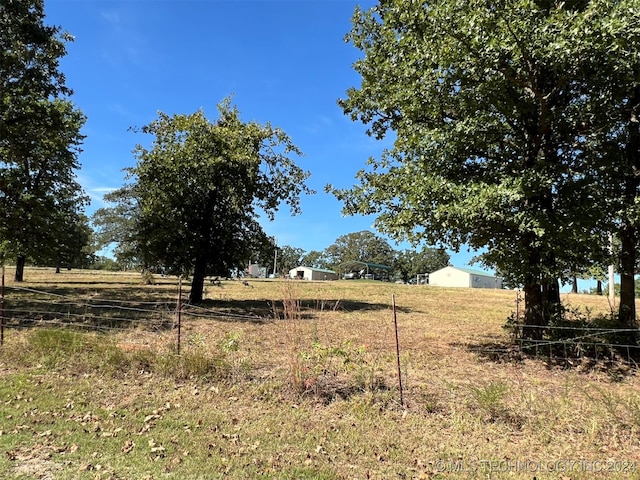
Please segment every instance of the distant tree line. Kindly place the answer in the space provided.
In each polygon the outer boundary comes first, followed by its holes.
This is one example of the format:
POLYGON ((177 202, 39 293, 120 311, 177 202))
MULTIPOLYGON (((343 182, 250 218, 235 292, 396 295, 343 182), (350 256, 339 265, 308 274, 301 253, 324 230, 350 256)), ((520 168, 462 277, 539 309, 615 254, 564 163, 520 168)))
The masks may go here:
MULTIPOLYGON (((384 238, 369 231, 360 231, 341 236, 331 245, 322 251, 311 251, 307 252, 300 248, 285 246, 278 248, 278 270, 286 275, 288 271, 299 266, 331 269, 339 273, 344 273, 346 267, 341 267, 344 263, 356 261, 377 264, 391 267, 390 279, 399 280, 406 282, 418 275, 432 272, 448 265, 450 257, 444 249, 425 248, 418 250, 394 250, 384 238)), ((387 273, 381 271, 377 274, 387 273)))

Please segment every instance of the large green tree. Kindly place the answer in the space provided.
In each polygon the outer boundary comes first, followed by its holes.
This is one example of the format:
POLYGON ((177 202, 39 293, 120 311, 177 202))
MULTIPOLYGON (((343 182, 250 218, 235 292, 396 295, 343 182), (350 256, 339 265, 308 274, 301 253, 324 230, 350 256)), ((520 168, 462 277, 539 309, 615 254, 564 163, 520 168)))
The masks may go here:
POLYGON ((382 265, 391 266, 394 258, 394 250, 385 239, 372 232, 364 230, 363 231, 351 233, 338 237, 333 244, 326 248, 324 252, 328 262, 333 268, 337 268, 341 264, 346 262, 355 261, 380 264, 382 265))
POLYGON ((584 95, 584 133, 586 137, 586 146, 582 154, 592 167, 593 175, 604 186, 601 205, 605 214, 603 220, 612 236, 612 249, 615 254, 614 261, 620 274, 620 297, 619 320, 622 326, 636 327, 635 288, 635 275, 638 270, 639 259, 637 253, 640 237, 640 2, 636 0, 609 2, 593 2, 606 5, 600 12, 594 7, 589 24, 593 36, 597 36, 598 41, 584 42, 583 53, 593 59, 593 67, 587 83, 592 88, 584 95))
POLYGON ((283 202, 289 204, 292 214, 299 213, 300 194, 312 193, 305 183, 309 174, 297 166, 290 157, 302 154, 281 129, 252 122, 243 122, 237 109, 226 99, 218 106, 219 118, 211 123, 200 110, 190 115, 167 115, 161 112, 157 119, 140 130, 154 137, 150 148, 139 145, 134 150, 138 165, 128 169, 130 183, 109 197, 118 201, 113 211, 101 211, 102 219, 118 218, 114 213, 127 215, 127 222, 117 221, 117 227, 110 229, 115 240, 119 236, 131 246, 137 258, 147 267, 162 266, 170 273, 192 276, 190 302, 202 302, 204 280, 207 275, 227 275, 231 269, 246 267, 247 262, 257 253, 269 250, 273 256, 273 240, 266 235, 258 221, 258 212, 263 211, 271 220, 283 202))
POLYGON ((59 273, 61 268, 88 268, 92 262, 94 253, 93 232, 86 215, 71 211, 58 210, 61 217, 57 222, 53 222, 50 228, 56 228, 54 234, 56 239, 55 248, 49 250, 49 256, 40 255, 41 259, 36 262, 48 266, 56 266, 56 273, 59 273))
MULTIPOLYGON (((521 0, 511 1, 480 0, 384 1, 369 11, 356 10, 348 39, 365 54, 354 66, 363 79, 360 88, 352 88, 340 104, 351 118, 369 125, 369 134, 381 139, 392 130, 396 137, 394 146, 357 175, 361 183, 346 191, 329 188, 344 202, 346 213, 377 214, 377 229, 394 237, 457 249, 464 244, 484 251, 479 261, 506 274, 510 281, 523 286, 526 300, 525 321, 528 325, 545 325, 560 308, 559 281, 565 281, 569 275, 585 271, 606 257, 607 228, 596 200, 606 193, 600 171, 584 157, 592 127, 585 115, 585 105, 599 97, 592 81, 593 71, 603 73, 592 45, 608 48, 593 27, 623 3, 628 7, 638 2, 570 1, 521 0)), ((526 335, 541 336, 541 330, 532 327, 526 335)), ((614 21, 610 28, 621 29, 614 21)))
POLYGON ((393 265, 396 276, 398 276, 406 283, 410 278, 414 278, 420 274, 427 274, 442 268, 446 267, 449 263, 450 256, 444 249, 424 248, 419 251, 413 250, 405 250, 396 252, 393 265))
POLYGON ((59 71, 59 59, 66 54, 65 43, 72 38, 59 28, 45 25, 42 0, 0 0, 0 236, 3 258, 16 258, 16 281, 23 281, 23 269, 27 259, 40 262, 56 257, 61 242, 70 245, 63 236, 76 226, 87 200, 76 178, 81 143, 83 139, 80 130, 86 118, 68 99, 71 92, 65 85, 64 75, 59 71))
POLYGON ((317 268, 329 268, 329 261, 327 258, 326 251, 310 250, 312 251, 307 252, 302 256, 300 265, 317 268))
POLYGON ((303 259, 305 255, 304 249, 287 245, 278 248, 277 268, 280 273, 287 274, 292 269, 302 265, 303 259))
POLYGON ((119 265, 128 270, 140 266, 140 262, 137 256, 137 244, 136 227, 140 214, 137 202, 130 187, 126 187, 107 193, 104 197, 105 202, 111 206, 97 209, 94 213, 91 220, 95 230, 96 250, 112 249, 112 253, 119 265))

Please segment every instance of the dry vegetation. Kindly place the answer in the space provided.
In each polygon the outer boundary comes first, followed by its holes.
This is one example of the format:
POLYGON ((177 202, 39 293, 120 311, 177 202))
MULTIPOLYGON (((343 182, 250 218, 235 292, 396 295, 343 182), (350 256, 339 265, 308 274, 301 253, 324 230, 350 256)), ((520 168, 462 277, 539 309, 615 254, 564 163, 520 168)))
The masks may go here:
MULTIPOLYGON (((449 289, 361 281, 313 282, 253 280, 248 287, 231 280, 207 287, 207 303, 202 310, 186 306, 181 328, 181 355, 177 355, 176 317, 169 309, 170 323, 155 318, 107 331, 82 331, 46 328, 50 320, 22 323, 23 328, 7 328, 0 356, 0 468, 3 478, 78 479, 178 478, 183 479, 245 478, 316 478, 321 479, 498 478, 640 478, 640 384, 633 367, 576 361, 567 369, 541 359, 523 358, 510 350, 503 324, 516 305, 514 291, 449 289), (391 295, 395 295, 404 387, 404 406, 399 403, 391 295), (235 319, 220 314, 244 314, 235 319)), ((120 299, 133 303, 155 301, 176 306, 177 280, 157 277, 154 285, 141 285, 140 275, 66 271, 56 276, 48 270, 30 269, 21 287, 76 298, 120 299)), ((573 306, 607 312, 608 306, 604 297, 573 295, 565 298, 573 306)), ((28 301, 42 294, 15 290, 8 270, 7 305, 28 301)))

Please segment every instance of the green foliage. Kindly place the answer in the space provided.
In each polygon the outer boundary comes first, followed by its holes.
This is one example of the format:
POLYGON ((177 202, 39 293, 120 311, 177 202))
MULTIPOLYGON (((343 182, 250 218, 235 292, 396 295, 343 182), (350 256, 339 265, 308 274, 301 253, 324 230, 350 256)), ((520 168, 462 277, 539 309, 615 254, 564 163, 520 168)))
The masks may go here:
POLYGON ((120 348, 109 338, 81 332, 69 328, 51 329, 39 328, 26 337, 26 349, 17 361, 21 364, 31 364, 53 369, 63 369, 73 365, 82 365, 83 369, 90 371, 98 370, 109 375, 118 376, 132 372, 139 373, 144 372, 153 373, 177 379, 188 379, 193 378, 222 380, 238 374, 246 375, 252 367, 246 359, 237 359, 229 356, 236 353, 222 349, 210 353, 201 348, 190 348, 181 355, 155 352, 149 349, 136 349, 132 351, 125 351, 120 348))
POLYGON ((229 369, 229 375, 235 379, 242 379, 249 376, 253 369, 253 365, 249 356, 242 352, 241 345, 241 334, 234 332, 227 332, 219 343, 219 348, 221 352, 221 356, 224 360, 229 369))
POLYGON ((88 200, 76 180, 76 172, 79 167, 77 159, 84 136, 79 133, 86 117, 67 98, 72 92, 64 85, 64 76, 59 70, 59 60, 66 54, 65 43, 72 38, 58 28, 44 25, 43 1, 39 0, 20 1, 3 1, 0 6, 0 133, 0 239, 3 243, 3 255, 21 259, 15 279, 22 280, 21 268, 26 258, 39 262, 56 263, 60 259, 67 260, 78 255, 87 242, 81 211, 88 200))
POLYGON ((161 363, 165 366, 162 370, 164 374, 175 378, 184 379, 196 378, 204 380, 217 380, 227 378, 230 374, 230 365, 225 360, 223 356, 217 356, 206 353, 200 350, 194 350, 186 353, 180 356, 172 357, 158 357, 165 362, 161 363))
POLYGON ((500 271, 510 283, 525 286, 528 322, 542 324, 549 320, 544 305, 560 301, 551 293, 557 281, 590 271, 594 264, 603 265, 608 257, 608 232, 615 225, 626 225, 626 256, 634 255, 634 200, 637 190, 636 165, 621 152, 638 152, 629 129, 630 109, 638 84, 639 5, 637 1, 609 2, 605 1, 544 3, 521 0, 503 3, 438 0, 431 2, 382 2, 368 11, 357 8, 348 40, 364 54, 354 65, 362 80, 359 88, 350 88, 340 103, 346 115, 369 126, 368 134, 379 139, 393 132, 395 144, 356 175, 360 183, 347 190, 326 188, 344 203, 345 214, 377 214, 376 227, 393 238, 459 249, 463 244, 484 252, 478 260, 500 271), (599 199, 614 197, 615 212, 612 216, 599 199), (602 99, 616 112, 612 117, 602 99))
POLYGON ((85 268, 89 266, 91 262, 91 257, 94 252, 91 245, 93 234, 88 218, 83 214, 76 212, 58 212, 65 217, 56 226, 57 230, 55 236, 57 243, 47 256, 40 255, 40 258, 33 264, 45 266, 55 266, 59 268, 85 268))
POLYGON ((450 257, 444 249, 439 249, 423 248, 421 251, 407 250, 397 252, 393 264, 396 275, 406 283, 410 278, 414 278, 419 274, 429 273, 445 267, 449 264, 450 257))
POLYGON ((362 391, 369 391, 379 387, 380 380, 376 376, 375 364, 370 361, 366 346, 354 346, 351 341, 346 340, 337 345, 325 345, 318 341, 314 341, 310 348, 299 352, 300 359, 302 360, 301 373, 303 377, 299 385, 301 392, 309 391, 322 395, 330 395, 344 387, 340 383, 345 377, 349 378, 349 384, 362 391))
POLYGON ((93 261, 91 264, 91 268, 96 270, 115 271, 119 271, 123 270, 122 266, 118 262, 113 259, 106 257, 101 256, 93 259, 93 261))
POLYGON ((130 269, 141 265, 136 253, 138 247, 136 235, 136 224, 139 220, 139 212, 138 205, 133 193, 129 187, 124 187, 104 195, 104 200, 113 206, 96 209, 92 217, 92 223, 95 229, 95 238, 98 250, 108 247, 114 247, 114 254, 118 264, 130 269))
POLYGON ((235 333, 226 333, 220 344, 221 348, 223 352, 236 352, 239 350, 240 342, 240 338, 239 334, 235 333))
POLYGON ((116 207, 100 211, 94 221, 101 226, 104 242, 117 241, 145 266, 163 265, 172 274, 193 275, 190 302, 202 301, 204 277, 208 275, 228 275, 232 269, 243 266, 258 253, 267 252, 272 259, 274 244, 258 223, 258 208, 272 219, 282 203, 289 204, 292 214, 299 213, 300 195, 313 192, 304 184, 309 174, 298 167, 289 156, 302 154, 281 129, 252 122, 242 122, 237 110, 227 98, 218 106, 219 118, 212 124, 201 110, 190 115, 168 115, 161 112, 157 119, 142 128, 140 132, 154 136, 150 149, 138 144, 134 151, 138 164, 128 169, 130 183, 107 198, 116 202, 116 207))
POLYGON ((305 252, 303 249, 286 245, 278 249, 278 260, 277 260, 279 272, 286 274, 292 269, 304 264, 303 263, 303 259, 305 256, 305 252))
POLYGON ((22 353, 19 363, 31 363, 50 368, 63 368, 67 365, 82 365, 86 370, 101 369, 108 373, 119 372, 127 368, 128 362, 124 353, 114 344, 112 339, 88 334, 69 328, 38 328, 27 337, 25 349, 22 353))
POLYGON ((324 251, 319 251, 313 250, 304 254, 304 255, 301 259, 301 265, 310 267, 321 268, 329 268, 329 262, 324 251))
POLYGON ((350 261, 357 261, 373 263, 390 266, 393 262, 393 250, 386 240, 375 234, 369 231, 361 231, 340 236, 331 246, 327 247, 324 253, 328 262, 333 268, 337 268, 342 263, 350 261))
POLYGON ((83 336, 79 333, 73 330, 57 329, 38 329, 28 338, 29 342, 29 353, 36 355, 41 355, 49 357, 54 364, 59 356, 66 357, 71 357, 84 348, 83 336))

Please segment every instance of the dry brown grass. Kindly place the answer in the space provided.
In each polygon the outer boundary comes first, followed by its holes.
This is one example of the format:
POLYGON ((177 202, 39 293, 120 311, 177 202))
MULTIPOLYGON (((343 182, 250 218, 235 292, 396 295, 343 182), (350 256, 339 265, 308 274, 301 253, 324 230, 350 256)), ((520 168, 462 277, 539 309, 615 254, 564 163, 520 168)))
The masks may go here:
MULTIPOLYGON (((0 447, 15 453, 13 460, 0 460, 10 478, 32 478, 25 471, 37 460, 49 462, 52 478, 207 478, 267 476, 273 478, 595 478, 639 478, 635 467, 640 458, 640 385, 634 369, 580 368, 562 369, 543 360, 484 354, 509 340, 502 327, 515 306, 515 292, 500 290, 467 290, 354 281, 318 282, 252 280, 249 288, 236 281, 223 281, 221 286, 208 285, 206 295, 209 311, 259 313, 276 311, 261 321, 233 321, 223 318, 185 318, 182 331, 183 354, 224 359, 226 369, 223 376, 209 377, 177 369, 139 368, 142 352, 154 352, 175 359, 175 329, 155 330, 134 327, 109 334, 124 353, 124 362, 138 365, 137 370, 102 371, 75 373, 69 365, 44 371, 36 365, 18 362, 14 348, 25 344, 29 332, 8 331, 0 357, 2 403, 11 406, 13 416, 0 427, 0 447), (30 382, 40 382, 37 389, 62 398, 45 408, 61 414, 52 422, 36 412, 34 419, 55 425, 42 428, 24 416, 33 405, 15 399, 17 391, 29 389, 30 382), (395 295, 406 405, 399 405, 391 295, 395 295), (77 431, 63 403, 84 401, 81 412, 93 411, 98 420, 88 422, 87 435, 77 431), (115 445, 99 452, 92 424, 116 435, 97 438, 115 445), (49 444, 49 457, 24 459, 25 451, 40 452, 49 444), (120 446, 132 440, 136 448, 124 458, 120 446), (76 444, 78 451, 55 453, 55 449, 76 444), (150 440, 166 449, 151 454, 150 440), (56 441, 38 435, 53 429, 56 441), (146 415, 159 415, 155 421, 144 422, 146 415), (133 456, 144 445, 145 455, 133 456)), ((24 287, 83 295, 122 295, 150 298, 176 298, 177 280, 157 278, 156 285, 143 286, 137 274, 99 274, 95 272, 65 272, 55 276, 49 271, 29 270, 24 287)), ((565 297, 569 304, 607 313, 609 306, 604 297, 574 295, 565 297)))

